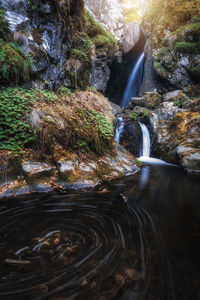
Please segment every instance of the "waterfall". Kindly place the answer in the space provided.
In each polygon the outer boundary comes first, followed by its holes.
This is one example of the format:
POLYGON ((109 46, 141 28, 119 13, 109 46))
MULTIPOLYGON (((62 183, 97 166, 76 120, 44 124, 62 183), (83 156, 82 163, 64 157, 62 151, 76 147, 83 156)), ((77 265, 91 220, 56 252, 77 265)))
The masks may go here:
POLYGON ((124 121, 122 117, 120 116, 118 116, 117 124, 116 129, 115 136, 115 140, 118 144, 120 142, 120 138, 123 133, 124 129, 124 121))
POLYGON ((139 122, 140 128, 141 126, 143 140, 142 147, 142 157, 150 157, 150 137, 148 129, 144 124, 139 122))
POLYGON ((152 164, 165 165, 172 166, 176 166, 173 164, 171 164, 164 161, 160 159, 150 157, 150 135, 147 126, 144 124, 139 122, 140 127, 142 132, 142 140, 143 138, 142 145, 142 154, 139 158, 140 161, 152 164))
POLYGON ((139 57, 135 65, 134 66, 130 76, 128 82, 127 86, 125 90, 121 106, 124 107, 126 107, 131 99, 133 97, 138 95, 139 89, 142 83, 143 73, 144 51, 139 57))

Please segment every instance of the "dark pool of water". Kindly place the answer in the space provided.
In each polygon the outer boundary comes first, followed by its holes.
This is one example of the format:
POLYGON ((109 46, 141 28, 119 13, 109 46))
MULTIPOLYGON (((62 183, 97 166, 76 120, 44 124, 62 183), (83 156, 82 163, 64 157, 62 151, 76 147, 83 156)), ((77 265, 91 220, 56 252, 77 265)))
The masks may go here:
POLYGON ((120 181, 101 187, 98 191, 68 194, 34 195, 24 198, 2 201, 0 213, 0 299, 49 299, 54 300, 83 299, 152 300, 195 300, 200 299, 200 177, 186 176, 179 168, 145 166, 140 173, 120 181))

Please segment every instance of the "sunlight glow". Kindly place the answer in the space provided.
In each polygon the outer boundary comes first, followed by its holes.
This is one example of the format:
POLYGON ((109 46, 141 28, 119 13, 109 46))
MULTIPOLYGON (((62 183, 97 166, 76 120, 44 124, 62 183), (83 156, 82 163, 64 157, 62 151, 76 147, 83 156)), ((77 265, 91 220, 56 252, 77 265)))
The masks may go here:
POLYGON ((148 0, 122 0, 124 10, 125 20, 127 22, 141 22, 143 17, 145 14, 148 2, 148 0))

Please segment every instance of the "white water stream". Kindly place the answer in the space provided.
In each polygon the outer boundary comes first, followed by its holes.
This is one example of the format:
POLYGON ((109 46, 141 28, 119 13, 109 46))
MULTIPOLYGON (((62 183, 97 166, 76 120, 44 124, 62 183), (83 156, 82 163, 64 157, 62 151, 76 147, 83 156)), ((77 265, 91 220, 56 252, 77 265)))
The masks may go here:
POLYGON ((118 143, 119 145, 120 139, 121 135, 122 136, 124 129, 124 121, 122 117, 120 115, 117 120, 117 123, 115 135, 115 139, 116 143, 118 143))
POLYGON ((175 165, 168 163, 160 159, 150 157, 150 147, 151 149, 150 135, 147 126, 144 124, 139 122, 140 128, 141 126, 142 136, 142 154, 140 158, 139 156, 139 160, 145 163, 153 164, 166 165, 171 166, 175 166, 175 165))
POLYGON ((145 56, 144 52, 142 52, 133 68, 133 69, 130 75, 127 86, 125 90, 121 106, 124 107, 126 107, 131 99, 131 97, 137 96, 138 92, 142 82, 143 70, 143 65, 145 56))

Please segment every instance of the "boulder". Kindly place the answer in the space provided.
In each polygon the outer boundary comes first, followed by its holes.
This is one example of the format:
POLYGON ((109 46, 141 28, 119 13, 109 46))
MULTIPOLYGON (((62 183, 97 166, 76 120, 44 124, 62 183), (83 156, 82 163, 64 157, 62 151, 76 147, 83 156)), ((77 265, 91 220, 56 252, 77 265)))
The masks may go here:
POLYGON ((67 161, 63 160, 65 161, 58 161, 58 163, 57 163, 60 176, 66 178, 68 178, 73 170, 74 170, 75 166, 75 163, 74 162, 69 160, 67 161))
POLYGON ((178 96, 179 96, 182 91, 180 90, 174 90, 176 91, 172 91, 167 93, 163 95, 163 98, 164 102, 172 101, 176 100, 178 96))
POLYGON ((132 118, 131 117, 131 112, 130 114, 129 113, 130 117, 129 116, 123 117, 124 125, 123 133, 122 134, 120 140, 120 144, 128 151, 135 156, 138 157, 140 156, 140 151, 142 142, 141 129, 137 121, 132 118))
POLYGON ((135 106, 144 107, 145 107, 145 98, 143 97, 134 97, 132 98, 131 99, 131 100, 128 105, 129 108, 134 108, 135 106))
POLYGON ((34 162, 28 161, 30 162, 26 162, 22 163, 22 170, 25 176, 29 178, 27 179, 35 179, 40 178, 42 177, 51 175, 51 174, 53 170, 52 166, 47 163, 43 162, 34 162))
POLYGON ((148 92, 144 93, 145 108, 146 107, 151 109, 156 107, 159 106, 159 105, 161 101, 161 97, 159 93, 157 92, 148 92))
POLYGON ((121 146, 117 145, 114 153, 109 155, 108 154, 100 157, 94 161, 83 162, 79 163, 78 161, 74 162, 70 161, 66 162, 59 162, 59 171, 60 177, 57 184, 62 186, 66 189, 78 189, 93 188, 99 184, 103 182, 121 178, 128 175, 133 174, 139 170, 134 157, 121 146))

